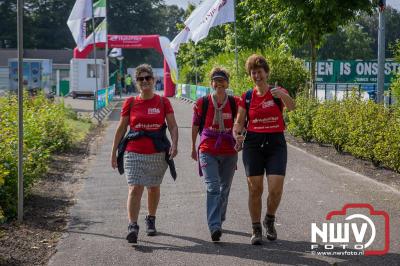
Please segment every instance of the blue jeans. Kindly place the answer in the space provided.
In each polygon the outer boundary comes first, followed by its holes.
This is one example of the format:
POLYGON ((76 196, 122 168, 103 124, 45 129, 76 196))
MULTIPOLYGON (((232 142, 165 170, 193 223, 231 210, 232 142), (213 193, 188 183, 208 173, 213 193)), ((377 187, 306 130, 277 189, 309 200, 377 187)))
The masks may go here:
POLYGON ((232 181, 236 167, 238 156, 237 154, 231 155, 222 155, 214 156, 210 154, 200 152, 199 158, 207 190, 207 219, 210 232, 214 232, 216 230, 221 229, 222 223, 225 219, 228 202, 228 199, 232 181))

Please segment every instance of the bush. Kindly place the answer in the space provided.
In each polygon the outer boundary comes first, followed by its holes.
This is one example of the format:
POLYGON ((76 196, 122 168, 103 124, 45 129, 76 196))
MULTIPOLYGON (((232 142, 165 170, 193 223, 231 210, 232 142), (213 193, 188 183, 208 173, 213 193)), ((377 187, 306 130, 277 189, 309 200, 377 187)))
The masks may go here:
POLYGON ((287 126, 288 132, 295 136, 300 137, 305 141, 311 141, 313 138, 313 133, 312 122, 317 110, 318 102, 314 99, 309 98, 305 92, 303 92, 298 94, 295 100, 296 102, 296 109, 288 113, 288 122, 287 126))
POLYGON ((377 132, 377 142, 373 150, 375 159, 383 165, 390 168, 400 172, 400 108, 397 108, 386 114, 388 121, 385 127, 382 131, 377 132))
MULTIPOLYGON (((34 181, 45 174, 51 153, 58 151, 62 151, 70 147, 73 139, 72 129, 68 125, 66 121, 71 116, 71 112, 61 104, 56 104, 48 101, 43 94, 30 98, 26 93, 23 104, 24 116, 24 192, 28 196, 30 188, 34 181)), ((17 170, 18 130, 18 122, 17 118, 18 108, 17 100, 15 96, 10 95, 0 99, 0 149, 2 152, 0 154, 0 217, 2 212, 7 218, 15 216, 17 208, 16 204, 17 198, 17 185, 18 175, 17 170)))
POLYGON ((229 72, 231 76, 230 83, 230 88, 234 90, 235 94, 241 94, 248 89, 253 87, 253 83, 249 77, 245 70, 245 63, 247 59, 251 54, 256 53, 263 55, 268 61, 271 70, 269 78, 270 85, 276 82, 281 86, 287 89, 292 96, 295 96, 300 87, 306 83, 308 73, 304 66, 304 62, 301 60, 294 57, 289 53, 279 49, 270 49, 262 52, 256 52, 248 50, 238 53, 238 71, 236 68, 235 57, 235 53, 222 53, 208 60, 207 64, 202 66, 203 71, 201 75, 203 78, 202 85, 209 86, 209 74, 212 68, 218 66, 226 68, 229 72))
POLYGON ((306 141, 310 141, 313 139, 318 142, 333 145, 337 151, 346 151, 357 157, 371 161, 376 165, 383 165, 396 171, 400 172, 400 107, 396 106, 389 109, 372 101, 363 101, 354 90, 349 97, 342 101, 326 101, 322 103, 318 103, 314 100, 308 98, 307 95, 299 94, 296 99, 296 109, 289 113, 289 117, 288 130, 292 135, 301 137, 306 141))
POLYGON ((376 104, 372 101, 363 101, 353 93, 354 94, 343 102, 343 106, 347 117, 346 122, 348 130, 348 136, 344 145, 344 149, 356 157, 372 161, 376 164, 378 163, 375 157, 373 147, 378 144, 381 140, 379 136, 380 132, 384 131, 388 121, 387 110, 381 105, 376 104))

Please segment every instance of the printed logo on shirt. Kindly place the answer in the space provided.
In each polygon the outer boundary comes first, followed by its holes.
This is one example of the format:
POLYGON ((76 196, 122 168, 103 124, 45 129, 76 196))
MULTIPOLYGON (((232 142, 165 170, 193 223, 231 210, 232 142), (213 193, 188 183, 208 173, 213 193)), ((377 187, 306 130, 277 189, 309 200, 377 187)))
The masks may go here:
POLYGON ((148 108, 148 114, 159 114, 160 113, 160 109, 158 108, 148 108))
POLYGON ((263 123, 265 124, 266 123, 271 123, 275 122, 279 120, 279 117, 277 116, 273 117, 263 118, 256 118, 252 120, 253 125, 254 124, 263 123))
POLYGON ((262 108, 266 108, 270 107, 274 105, 274 101, 272 100, 267 100, 269 101, 264 101, 262 104, 262 108))
POLYGON ((155 123, 153 124, 147 124, 137 123, 139 124, 135 125, 135 128, 138 129, 156 129, 160 128, 160 124, 155 123))
POLYGON ((224 120, 228 119, 231 120, 232 118, 232 113, 223 113, 222 116, 224 120))

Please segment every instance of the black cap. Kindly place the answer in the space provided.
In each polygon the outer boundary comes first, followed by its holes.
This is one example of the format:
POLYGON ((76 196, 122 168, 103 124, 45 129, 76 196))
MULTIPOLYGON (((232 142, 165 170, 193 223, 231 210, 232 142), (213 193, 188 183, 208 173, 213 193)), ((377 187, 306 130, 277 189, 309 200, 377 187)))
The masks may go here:
POLYGON ((229 81, 229 79, 225 72, 221 71, 218 71, 214 73, 213 74, 211 79, 213 80, 217 78, 221 78, 227 80, 225 81, 229 81))

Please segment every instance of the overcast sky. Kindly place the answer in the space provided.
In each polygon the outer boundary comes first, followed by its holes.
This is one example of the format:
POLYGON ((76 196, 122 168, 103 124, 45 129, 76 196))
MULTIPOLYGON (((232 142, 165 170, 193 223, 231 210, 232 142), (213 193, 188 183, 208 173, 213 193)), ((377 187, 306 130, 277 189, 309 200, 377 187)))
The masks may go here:
MULTIPOLYGON (((201 0, 165 0, 166 3, 172 5, 174 4, 180 6, 178 7, 186 8, 189 2, 192 3, 197 4, 201 2, 201 0)), ((390 5, 400 11, 400 0, 386 0, 387 4, 390 5)))

